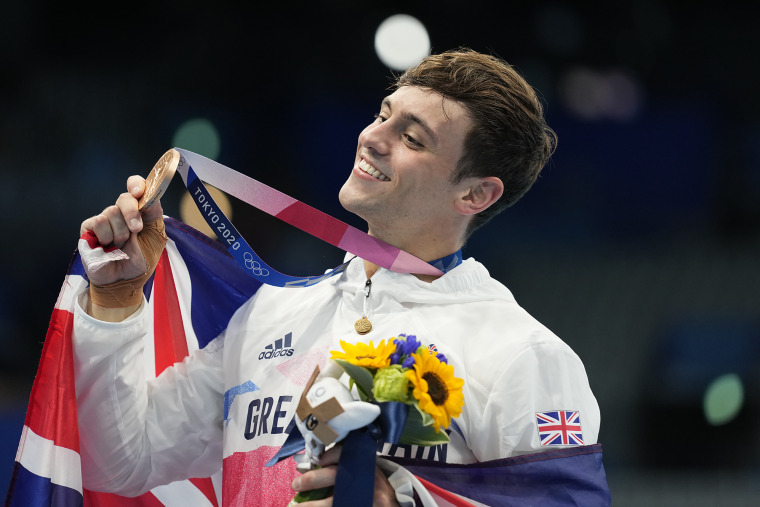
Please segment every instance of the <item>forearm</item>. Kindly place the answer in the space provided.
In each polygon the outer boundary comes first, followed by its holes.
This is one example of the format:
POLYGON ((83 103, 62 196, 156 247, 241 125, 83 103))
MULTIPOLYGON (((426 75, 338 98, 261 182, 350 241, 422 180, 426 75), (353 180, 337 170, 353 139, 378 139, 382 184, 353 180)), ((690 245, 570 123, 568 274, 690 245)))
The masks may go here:
POLYGON ((92 309, 86 294, 80 297, 75 309, 73 332, 73 350, 83 475, 84 486, 96 490, 121 487, 133 473, 140 455, 147 408, 147 389, 143 363, 143 340, 148 328, 142 312, 113 320, 103 319, 101 323, 91 317, 102 316, 98 311, 85 313, 84 308, 92 309))
MULTIPOLYGON (((80 305, 75 309, 74 328, 74 360, 84 487, 89 489, 113 492, 129 496, 137 495, 158 485, 192 477, 208 477, 221 467, 222 446, 223 378, 222 368, 223 350, 221 337, 183 361, 165 370, 160 377, 153 379, 143 356, 144 341, 150 343, 151 321, 148 307, 139 307, 134 314, 119 322, 100 322, 89 316, 80 305)), ((78 301, 85 305, 84 297, 78 301)))

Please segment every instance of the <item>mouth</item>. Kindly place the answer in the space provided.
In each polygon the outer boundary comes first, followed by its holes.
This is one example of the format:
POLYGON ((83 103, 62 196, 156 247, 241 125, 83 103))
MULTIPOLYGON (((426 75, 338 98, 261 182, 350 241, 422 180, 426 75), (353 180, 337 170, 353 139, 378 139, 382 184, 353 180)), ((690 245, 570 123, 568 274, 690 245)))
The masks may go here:
POLYGON ((390 181, 390 178, 378 170, 362 158, 358 161, 357 168, 376 179, 382 181, 390 181))

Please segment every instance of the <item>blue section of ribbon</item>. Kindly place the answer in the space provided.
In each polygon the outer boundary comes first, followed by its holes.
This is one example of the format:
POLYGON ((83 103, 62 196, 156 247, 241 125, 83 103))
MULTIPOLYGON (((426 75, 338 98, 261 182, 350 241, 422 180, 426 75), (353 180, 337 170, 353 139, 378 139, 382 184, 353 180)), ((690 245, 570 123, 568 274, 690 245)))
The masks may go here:
MULTIPOLYGON (((406 422, 409 406, 400 402, 378 403, 381 413, 375 422, 363 428, 351 431, 342 442, 342 447, 334 492, 333 507, 350 507, 358 505, 371 505, 374 491, 374 482, 376 451, 379 442, 398 443, 406 422)), ((288 428, 288 438, 272 459, 265 464, 268 468, 287 458, 296 454, 305 448, 304 440, 293 419, 288 428)))
POLYGON ((400 438, 403 432, 409 412, 409 405, 401 402, 387 402, 378 404, 382 412, 375 421, 380 428, 382 441, 393 444, 399 443, 400 438))
POLYGON ((280 462, 281 461, 294 455, 305 449, 305 441, 293 419, 286 430, 288 436, 285 442, 275 455, 267 462, 265 466, 270 467, 280 462))
POLYGON ((444 274, 458 266, 463 262, 463 254, 461 249, 453 253, 444 257, 428 262, 433 266, 439 269, 444 274))
POLYGON ((377 441, 383 438, 378 427, 370 424, 367 428, 351 431, 344 440, 336 478, 336 483, 333 498, 333 507, 371 506, 373 504, 377 441))

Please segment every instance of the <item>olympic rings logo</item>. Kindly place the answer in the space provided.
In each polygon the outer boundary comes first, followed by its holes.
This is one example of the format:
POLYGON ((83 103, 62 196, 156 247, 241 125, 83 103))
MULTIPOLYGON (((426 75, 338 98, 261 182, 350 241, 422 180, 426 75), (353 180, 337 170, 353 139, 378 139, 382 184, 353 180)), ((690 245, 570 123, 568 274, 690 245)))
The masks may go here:
POLYGON ((261 276, 268 276, 270 271, 265 268, 263 268, 259 262, 253 258, 253 257, 249 252, 245 252, 244 259, 245 267, 253 272, 254 275, 261 276))

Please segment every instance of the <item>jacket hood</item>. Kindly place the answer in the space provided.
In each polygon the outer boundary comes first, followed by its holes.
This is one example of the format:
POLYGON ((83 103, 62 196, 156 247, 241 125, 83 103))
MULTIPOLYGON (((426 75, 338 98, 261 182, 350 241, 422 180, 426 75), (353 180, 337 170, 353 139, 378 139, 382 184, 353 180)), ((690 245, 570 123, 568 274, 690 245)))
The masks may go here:
MULTIPOLYGON (((473 258, 468 258, 455 268, 433 282, 423 282, 411 274, 397 273, 381 268, 372 276, 371 294, 377 301, 389 297, 399 304, 424 304, 439 305, 443 304, 501 300, 505 302, 515 302, 512 293, 503 285, 491 277, 487 269, 473 258)), ((352 297, 358 292, 363 292, 367 280, 362 259, 354 257, 346 270, 335 282, 335 288, 345 296, 352 297)))

